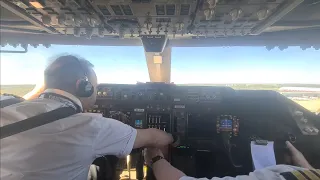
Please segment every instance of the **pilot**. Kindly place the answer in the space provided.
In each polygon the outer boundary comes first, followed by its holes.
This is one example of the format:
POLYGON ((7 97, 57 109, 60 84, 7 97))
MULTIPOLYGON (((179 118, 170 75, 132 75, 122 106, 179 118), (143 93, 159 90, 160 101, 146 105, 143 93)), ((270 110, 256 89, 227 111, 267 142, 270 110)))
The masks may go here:
POLYGON ((82 113, 83 109, 87 109, 93 106, 96 100, 96 94, 97 78, 91 63, 86 60, 80 59, 74 56, 69 55, 57 58, 44 72, 46 89, 42 95, 38 98, 9 106, 1 108, 1 127, 31 117, 51 111, 60 107, 71 107, 79 110, 79 113, 57 121, 37 127, 21 133, 1 139, 1 176, 1 180, 9 180, 24 179, 29 180, 87 179, 90 165, 96 158, 105 155, 113 155, 119 157, 127 156, 133 149, 143 147, 160 147, 165 146, 173 142, 173 136, 157 129, 151 129, 137 130, 123 123, 113 119, 103 117, 99 114, 87 113, 82 113), (79 97, 77 91, 77 81, 84 79, 92 84, 94 91, 90 97, 79 97), (45 94, 50 94, 50 96, 45 96, 45 94))
MULTIPOLYGON (((316 170, 310 165, 301 152, 294 147, 291 143, 287 141, 286 144, 291 154, 291 160, 295 166, 285 165, 278 165, 269 167, 252 172, 248 175, 242 175, 234 177, 226 177, 222 178, 214 177, 210 180, 272 180, 304 180, 308 179, 313 180, 320 180, 320 170, 316 170)), ((152 168, 154 174, 157 180, 196 180, 197 178, 187 176, 182 172, 174 167, 167 161, 165 159, 162 152, 156 148, 147 148, 144 152, 144 157, 146 162, 148 166, 152 168)), ((207 178, 201 178, 198 180, 207 180, 207 178)))

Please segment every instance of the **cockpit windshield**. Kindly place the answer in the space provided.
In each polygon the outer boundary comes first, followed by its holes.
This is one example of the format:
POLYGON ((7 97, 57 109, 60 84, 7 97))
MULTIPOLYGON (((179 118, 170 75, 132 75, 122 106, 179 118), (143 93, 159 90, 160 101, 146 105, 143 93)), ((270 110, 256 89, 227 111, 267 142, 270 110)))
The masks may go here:
MULTIPOLYGON (((299 103, 308 109, 315 112, 320 108, 320 55, 319 51, 312 49, 303 50, 299 47, 292 47, 282 50, 276 49, 268 50, 264 47, 243 47, 173 47, 171 55, 171 82, 176 84, 218 86, 230 86, 235 89, 248 89, 271 90, 279 91, 288 97, 299 103)), ((138 82, 149 82, 149 76, 143 46, 84 46, 54 45, 49 48, 41 46, 34 48, 29 48, 28 52, 24 54, 1 54, 1 93, 12 93, 21 96, 30 91, 39 82, 43 81, 43 71, 48 64, 54 57, 65 54, 77 55, 90 61, 94 64, 99 83, 107 83, 134 84, 138 82)))
POLYGON ((198 84, 280 84, 290 83, 297 84, 320 84, 320 73, 318 69, 319 65, 320 54, 319 51, 313 49, 301 50, 300 47, 292 47, 282 51, 278 49, 274 49, 269 51, 264 47, 192 47, 184 48, 173 48, 172 57, 172 81, 178 83, 182 83, 189 84, 191 83, 198 84))

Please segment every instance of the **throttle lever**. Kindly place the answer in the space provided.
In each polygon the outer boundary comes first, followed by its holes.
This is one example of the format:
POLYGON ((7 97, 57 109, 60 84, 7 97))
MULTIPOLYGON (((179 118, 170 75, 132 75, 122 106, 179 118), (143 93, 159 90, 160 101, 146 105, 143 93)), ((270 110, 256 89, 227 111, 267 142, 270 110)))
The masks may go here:
POLYGON ((177 133, 173 133, 172 135, 173 139, 173 143, 171 145, 172 147, 176 147, 179 146, 181 139, 179 134, 177 133))
POLYGON ((136 165, 136 179, 139 180, 143 180, 144 176, 143 168, 144 164, 144 157, 142 152, 144 151, 140 149, 139 150, 138 155, 138 159, 136 165))

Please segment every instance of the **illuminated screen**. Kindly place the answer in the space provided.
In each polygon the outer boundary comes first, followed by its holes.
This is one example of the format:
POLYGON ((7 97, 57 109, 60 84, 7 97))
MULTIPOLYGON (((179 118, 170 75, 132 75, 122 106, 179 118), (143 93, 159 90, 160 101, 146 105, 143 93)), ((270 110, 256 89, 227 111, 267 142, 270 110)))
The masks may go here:
POLYGON ((223 129, 221 130, 226 129, 230 129, 231 131, 232 127, 232 120, 228 119, 224 119, 220 121, 220 129, 223 129))
POLYGON ((215 135, 216 129, 216 120, 212 118, 218 116, 214 114, 191 114, 191 112, 188 116, 188 137, 193 138, 211 138, 215 135))
POLYGON ((142 125, 142 120, 135 120, 135 125, 142 125))

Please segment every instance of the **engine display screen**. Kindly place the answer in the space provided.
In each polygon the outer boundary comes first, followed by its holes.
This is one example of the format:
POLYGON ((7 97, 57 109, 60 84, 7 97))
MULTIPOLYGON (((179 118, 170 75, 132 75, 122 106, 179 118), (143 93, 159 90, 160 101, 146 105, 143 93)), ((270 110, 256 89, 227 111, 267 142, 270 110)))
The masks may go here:
POLYGON ((135 127, 138 128, 142 128, 143 124, 143 121, 141 120, 135 120, 135 127))
POLYGON ((216 120, 212 117, 216 117, 216 115, 212 114, 190 114, 192 113, 188 114, 188 127, 187 131, 188 133, 188 137, 193 138, 211 138, 216 134, 214 133, 216 126, 216 120))
POLYGON ((232 125, 233 121, 229 119, 222 119, 220 122, 220 130, 223 131, 232 131, 232 125))

